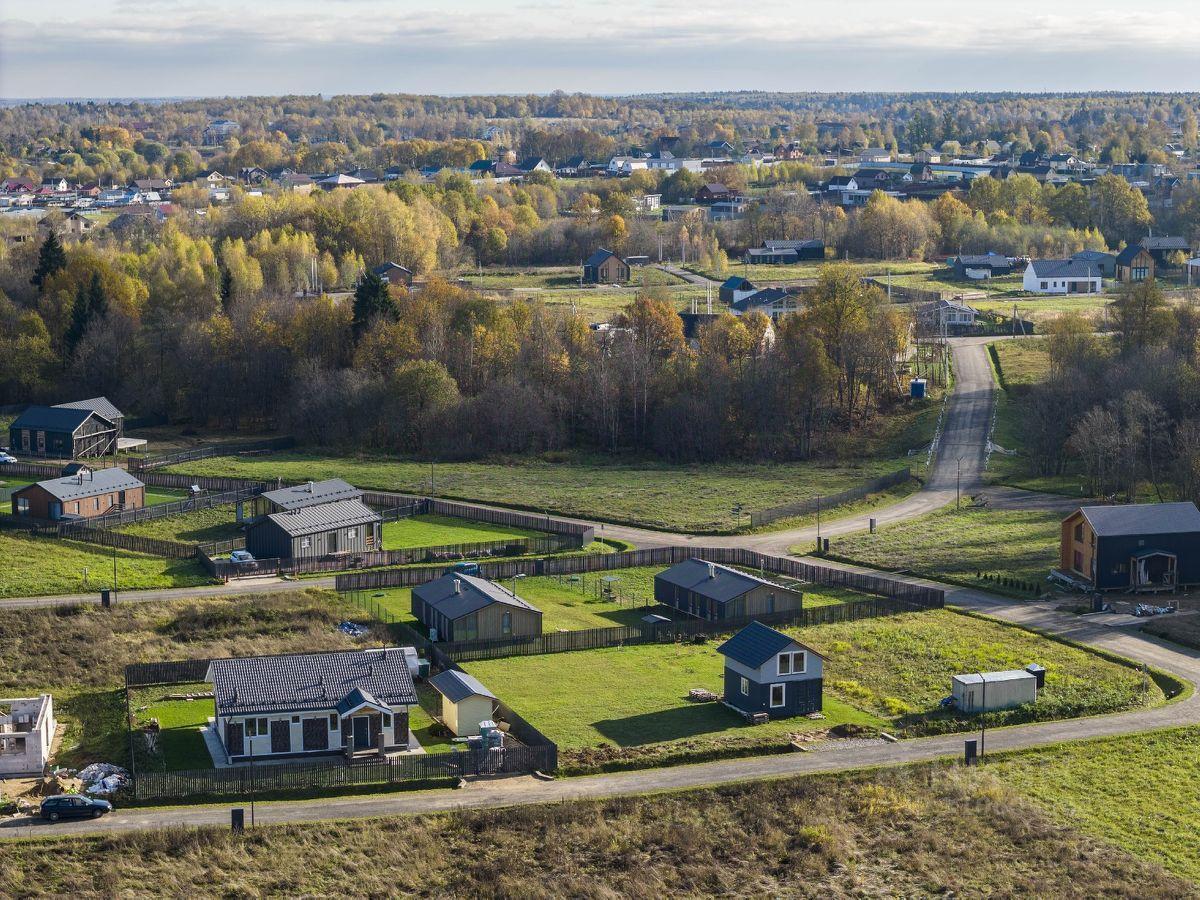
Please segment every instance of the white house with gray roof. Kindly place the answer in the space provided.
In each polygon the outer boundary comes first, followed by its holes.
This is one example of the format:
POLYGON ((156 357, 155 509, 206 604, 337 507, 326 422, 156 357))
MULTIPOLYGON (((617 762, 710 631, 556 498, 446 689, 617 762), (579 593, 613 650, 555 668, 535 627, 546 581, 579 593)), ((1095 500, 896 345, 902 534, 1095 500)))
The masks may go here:
POLYGON ((1031 261, 1025 271, 1023 279, 1023 289, 1029 292, 1041 294, 1078 294, 1099 293, 1102 289, 1102 278, 1099 265, 1084 259, 1070 258, 1072 259, 1047 259, 1031 261))
POLYGON ((413 615, 440 641, 462 641, 502 639, 540 635, 542 631, 542 612, 502 585, 486 579, 460 573, 448 573, 434 580, 413 588, 411 594, 413 615))
POLYGON ((409 712, 418 702, 404 647, 211 660, 205 679, 213 685, 215 715, 212 728, 230 761, 369 752, 400 752, 410 750, 409 712))

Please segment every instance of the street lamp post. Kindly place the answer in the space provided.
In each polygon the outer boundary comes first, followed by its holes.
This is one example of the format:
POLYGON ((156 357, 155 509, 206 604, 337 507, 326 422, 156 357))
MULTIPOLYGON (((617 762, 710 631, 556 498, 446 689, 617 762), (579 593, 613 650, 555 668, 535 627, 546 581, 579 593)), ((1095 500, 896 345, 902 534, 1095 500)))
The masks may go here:
MULTIPOLYGON (((118 580, 118 547, 114 541, 113 548, 113 559, 112 602, 116 600, 118 580)), ((121 502, 114 505, 117 512, 123 511, 124 506, 121 502)))

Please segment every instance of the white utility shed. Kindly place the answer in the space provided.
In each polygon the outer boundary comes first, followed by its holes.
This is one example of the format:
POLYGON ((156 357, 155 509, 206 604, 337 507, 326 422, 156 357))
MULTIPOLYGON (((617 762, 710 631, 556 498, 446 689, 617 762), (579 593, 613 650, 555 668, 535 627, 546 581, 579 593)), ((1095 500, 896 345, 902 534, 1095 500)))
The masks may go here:
POLYGON ((1025 670, 1006 671, 957 675, 953 677, 952 693, 959 709, 968 713, 1001 710, 1037 701, 1038 679, 1036 675, 1025 670))

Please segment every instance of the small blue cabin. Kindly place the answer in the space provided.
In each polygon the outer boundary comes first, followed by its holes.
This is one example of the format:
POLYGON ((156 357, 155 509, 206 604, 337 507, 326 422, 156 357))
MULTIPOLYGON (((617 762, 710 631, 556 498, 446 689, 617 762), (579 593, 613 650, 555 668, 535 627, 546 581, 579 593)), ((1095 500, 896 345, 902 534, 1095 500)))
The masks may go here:
POLYGON ((772 718, 784 718, 816 712, 822 710, 823 659, 821 655, 785 634, 755 621, 743 628, 719 647, 717 651, 725 657, 724 696, 726 704, 745 714, 766 713, 772 718))

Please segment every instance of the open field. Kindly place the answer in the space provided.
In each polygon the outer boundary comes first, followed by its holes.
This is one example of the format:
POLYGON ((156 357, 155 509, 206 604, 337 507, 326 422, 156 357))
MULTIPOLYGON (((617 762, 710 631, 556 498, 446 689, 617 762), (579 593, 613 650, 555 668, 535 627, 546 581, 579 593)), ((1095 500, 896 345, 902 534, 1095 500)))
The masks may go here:
MULTIPOLYGON (((653 579, 664 567, 634 567, 567 576, 537 576, 501 582, 507 588, 515 588, 517 594, 543 611, 543 633, 565 630, 578 630, 637 624, 645 614, 653 613, 674 617, 673 610, 655 605, 653 579)), ((380 607, 401 621, 414 626, 418 624, 411 612, 411 588, 392 588, 362 593, 363 599, 380 607)), ((804 584, 799 586, 804 595, 804 606, 808 608, 861 599, 861 595, 848 590, 804 584)))
POLYGON ((1042 583, 1052 567, 1057 566, 1060 514, 1044 510, 1008 510, 968 507, 956 511, 952 506, 910 521, 882 527, 873 535, 865 532, 831 539, 831 554, 887 570, 903 570, 983 586, 988 584, 977 575, 1005 576, 1023 581, 1042 583))
POLYGON ((996 368, 1002 384, 1010 388, 1031 385, 1045 380, 1049 375, 1051 363, 1047 338, 1026 338, 1017 340, 1003 340, 992 343, 990 347, 998 364, 996 368))
POLYGON ((227 540, 241 535, 242 531, 235 518, 236 506, 229 504, 120 526, 117 530, 126 533, 164 540, 192 543, 227 540))
POLYGON ((541 537, 542 533, 525 529, 438 515, 421 515, 390 522, 385 522, 382 527, 383 549, 403 549, 541 537))
POLYGON ((1200 729, 1184 728, 1032 750, 1001 757, 987 765, 985 772, 1026 796, 1064 825, 1119 847, 1151 863, 1160 863, 1171 871, 1194 882, 1200 882, 1200 844, 1192 839, 1200 824, 1200 729))
POLYGON ((993 620, 940 610, 787 631, 825 657, 825 720, 786 719, 753 728, 725 706, 687 702, 688 689, 700 687, 721 693, 723 662, 716 650, 719 638, 705 644, 643 645, 572 653, 566 667, 557 656, 529 656, 468 663, 466 668, 497 691, 512 708, 566 750, 567 767, 661 761, 676 755, 778 749, 788 734, 812 734, 839 725, 883 726, 909 734, 955 731, 979 720, 939 709, 938 702, 950 693, 952 675, 963 672, 1013 669, 1036 661, 1047 668, 1047 685, 1035 706, 987 714, 989 726, 1115 711, 1163 701, 1161 690, 1134 670, 1091 653, 993 620))
MULTIPOLYGON (((451 281, 459 280, 472 287, 507 289, 574 289, 581 293, 591 291, 604 290, 604 286, 581 285, 582 266, 543 266, 519 269, 507 268, 484 268, 482 272, 467 270, 445 276, 451 281)), ((643 285, 682 285, 682 280, 664 271, 647 266, 634 268, 628 286, 637 288, 643 285)))
POLYGON ((1112 295, 1098 294, 1089 295, 1058 295, 1054 296, 1032 295, 1024 295, 1018 298, 990 297, 983 299, 970 301, 970 305, 981 311, 992 311, 1011 317, 1015 301, 1020 318, 1036 322, 1043 322, 1054 318, 1066 312, 1075 312, 1097 321, 1103 318, 1103 310, 1113 299, 1112 295))
MULTIPOLYGON (((746 512, 844 490, 906 466, 918 468, 924 456, 908 456, 908 451, 929 443, 938 418, 938 403, 903 406, 876 421, 874 434, 846 447, 843 461, 673 465, 650 460, 570 453, 437 464, 434 468, 434 494, 445 497, 507 505, 517 503, 521 508, 605 521, 703 533, 728 532, 746 523, 746 512), (736 521, 731 509, 736 502, 742 504, 744 514, 736 521)), ((338 456, 290 452, 257 457, 219 457, 185 463, 168 469, 192 474, 303 480, 341 477, 360 487, 403 492, 429 492, 430 464, 379 456, 338 456)))
POLYGON ((355 640, 336 629, 341 620, 367 622, 356 607, 333 592, 297 590, 293 593, 260 597, 116 605, 109 611, 96 606, 0 610, 0 690, 5 697, 48 691, 54 693, 58 718, 68 726, 59 762, 74 764, 99 760, 122 762, 129 754, 124 725, 123 671, 128 663, 194 658, 298 652, 384 645, 391 640, 387 629, 372 624, 370 635, 355 640))
POLYGON ((261 827, 232 836, 227 828, 167 829, 90 839, 74 837, 7 843, 0 851, 0 874, 14 895, 207 896, 215 884, 244 896, 344 894, 349 881, 361 895, 485 896, 543 898, 566 896, 674 897, 759 896, 1096 896, 1185 897, 1195 890, 1186 880, 1062 823, 979 771, 919 769, 782 780, 652 796, 427 816, 261 827))
MULTIPOLYGON (((75 593, 98 590, 112 585, 114 549, 95 545, 46 537, 34 537, 24 532, 0 531, 0 597, 11 597, 75 593)), ((115 556, 118 564, 117 575, 119 589, 163 588, 205 584, 212 581, 206 571, 194 560, 167 559, 117 549, 115 556)))
POLYGON ((756 283, 769 284, 816 280, 822 267, 836 262, 848 265, 854 272, 862 277, 884 277, 890 269, 894 277, 902 275, 920 275, 934 271, 938 264, 915 261, 889 261, 869 260, 844 263, 840 260, 812 261, 778 265, 762 264, 745 264, 731 260, 727 269, 723 272, 702 269, 688 265, 688 269, 716 281, 722 281, 733 275, 745 277, 756 283))

